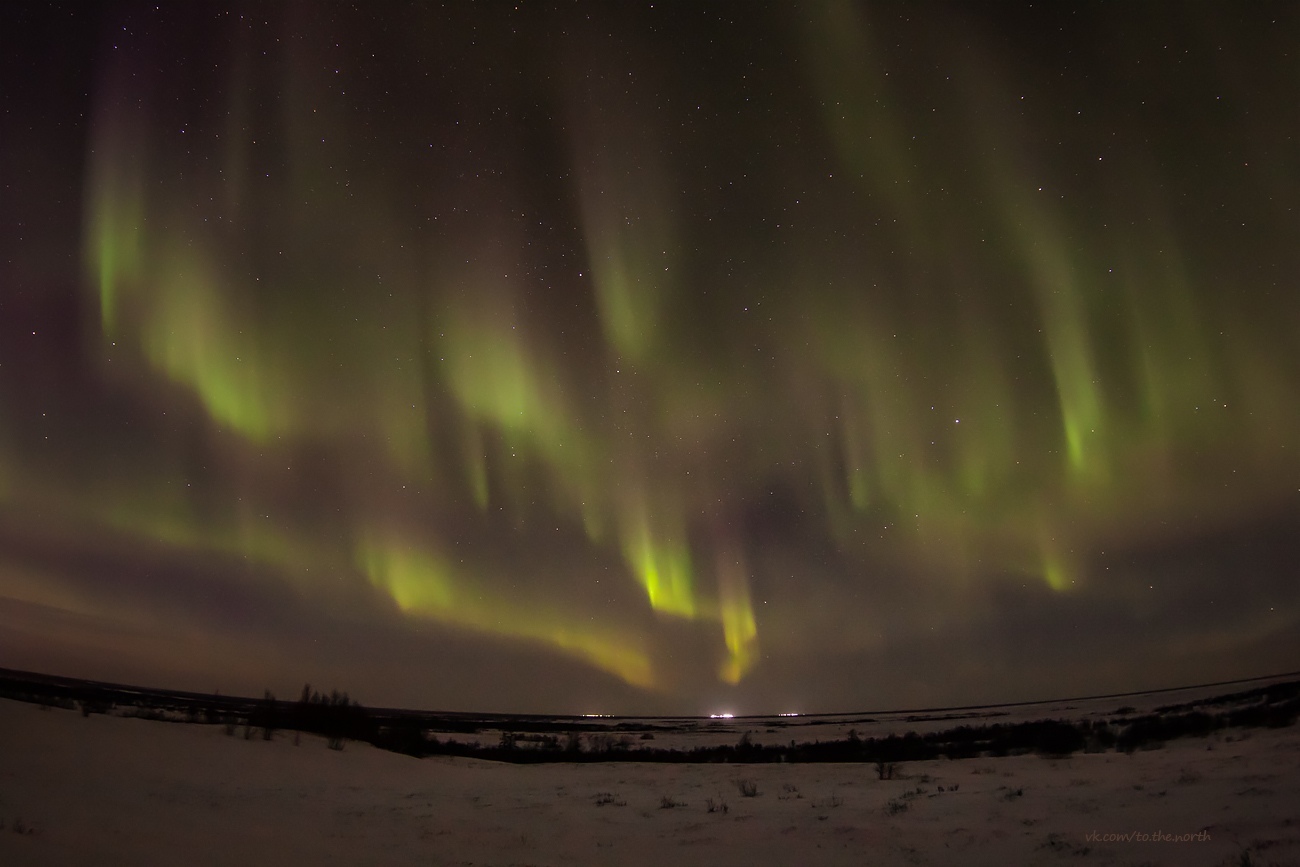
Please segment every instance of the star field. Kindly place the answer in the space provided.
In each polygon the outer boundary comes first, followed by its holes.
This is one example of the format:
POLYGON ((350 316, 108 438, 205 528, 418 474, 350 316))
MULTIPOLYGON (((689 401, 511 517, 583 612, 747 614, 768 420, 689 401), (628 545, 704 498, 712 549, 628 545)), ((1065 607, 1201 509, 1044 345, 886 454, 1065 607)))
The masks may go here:
POLYGON ((482 710, 584 712, 808 711, 1007 700, 1165 686, 1296 669, 1300 498, 1300 275, 1296 11, 1285 4, 1246 8, 826 3, 787 4, 161 4, 20 4, 5 11, 0 220, 0 666, 234 693, 333 681, 369 703, 482 710))

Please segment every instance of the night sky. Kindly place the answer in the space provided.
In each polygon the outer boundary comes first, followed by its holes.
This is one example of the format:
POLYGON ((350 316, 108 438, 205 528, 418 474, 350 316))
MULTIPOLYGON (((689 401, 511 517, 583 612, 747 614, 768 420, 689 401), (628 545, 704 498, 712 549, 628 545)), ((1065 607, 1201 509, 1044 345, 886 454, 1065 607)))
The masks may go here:
POLYGON ((1292 3, 472 3, 3 3, 0 30, 0 666, 182 689, 294 697, 304 680, 372 703, 458 710, 596 713, 810 712, 1006 701, 1169 686, 1300 669, 1300 8, 1292 3))

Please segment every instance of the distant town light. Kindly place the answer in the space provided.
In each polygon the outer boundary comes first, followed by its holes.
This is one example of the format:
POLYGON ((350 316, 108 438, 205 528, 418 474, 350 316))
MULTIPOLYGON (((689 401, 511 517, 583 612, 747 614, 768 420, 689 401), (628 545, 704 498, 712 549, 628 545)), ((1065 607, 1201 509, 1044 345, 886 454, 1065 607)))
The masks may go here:
POLYGON ((721 714, 710 714, 710 718, 715 719, 730 719, 735 717, 732 713, 723 713, 721 714))

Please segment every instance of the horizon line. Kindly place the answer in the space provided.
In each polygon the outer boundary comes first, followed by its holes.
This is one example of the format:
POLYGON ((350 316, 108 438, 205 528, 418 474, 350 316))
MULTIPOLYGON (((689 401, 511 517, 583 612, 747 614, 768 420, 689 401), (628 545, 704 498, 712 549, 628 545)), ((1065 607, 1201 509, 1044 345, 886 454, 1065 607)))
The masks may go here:
MULTIPOLYGON (((999 708, 1016 708, 1076 701, 1086 701, 1168 693, 1300 676, 1300 670, 1258 676, 1151 689, 1077 696, 995 703, 932 707, 796 713, 787 712, 724 715, 620 714, 563 713, 557 714, 459 711, 361 705, 365 709, 381 712, 468 717, 481 719, 494 717, 547 719, 676 720, 736 721, 749 719, 794 718, 821 718, 863 715, 889 715, 984 710, 999 708)), ((144 692, 199 699, 221 698, 227 700, 257 702, 265 699, 248 696, 226 695, 126 684, 0 667, 0 678, 18 675, 16 679, 58 681, 115 689, 126 692, 144 692)), ((276 699, 277 703, 294 704, 295 699, 276 699)))

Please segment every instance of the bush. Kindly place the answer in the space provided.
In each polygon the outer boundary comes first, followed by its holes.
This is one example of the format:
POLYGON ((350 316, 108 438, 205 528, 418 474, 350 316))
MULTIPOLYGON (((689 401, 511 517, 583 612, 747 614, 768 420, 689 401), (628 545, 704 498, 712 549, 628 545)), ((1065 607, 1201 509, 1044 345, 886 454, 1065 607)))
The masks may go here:
POLYGON ((1073 724, 1060 721, 1044 721, 1036 725, 1034 749, 1039 755, 1054 756, 1067 756, 1084 748, 1086 743, 1083 733, 1073 724))
POLYGON ((269 741, 273 739, 274 732, 279 724, 279 712, 275 697, 270 690, 265 690, 261 704, 256 713, 256 724, 261 728, 263 740, 269 741))

